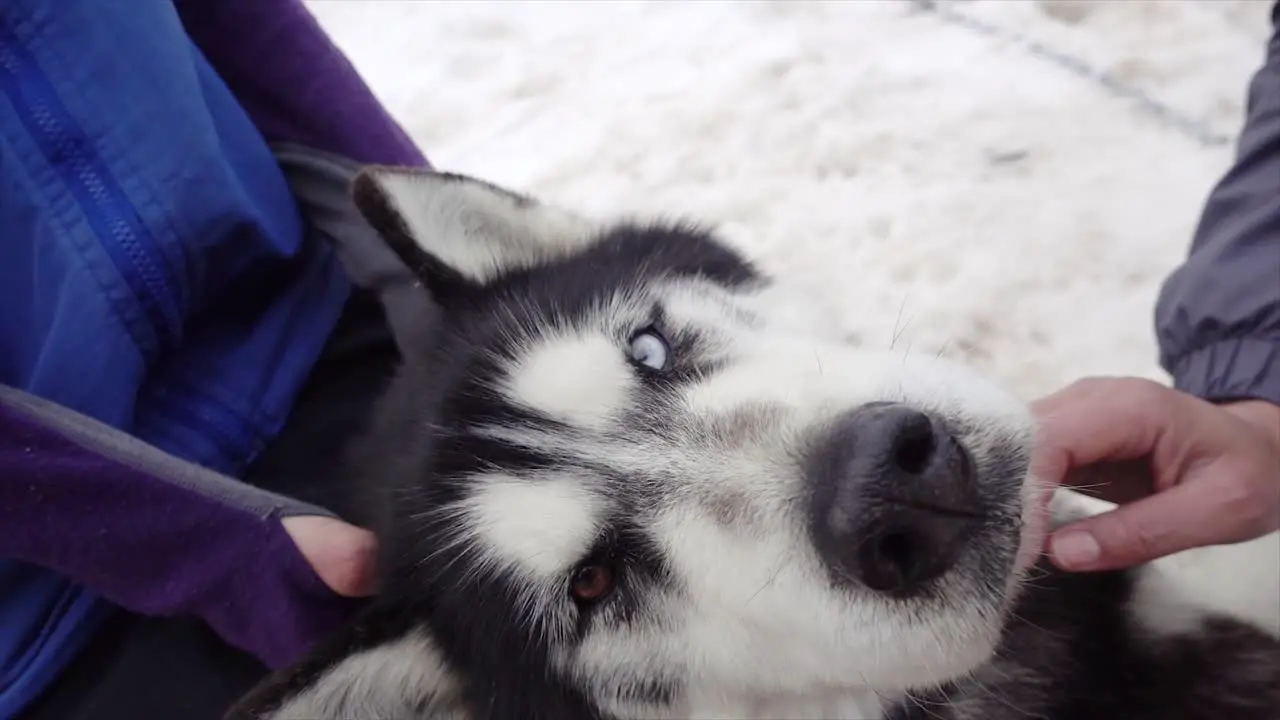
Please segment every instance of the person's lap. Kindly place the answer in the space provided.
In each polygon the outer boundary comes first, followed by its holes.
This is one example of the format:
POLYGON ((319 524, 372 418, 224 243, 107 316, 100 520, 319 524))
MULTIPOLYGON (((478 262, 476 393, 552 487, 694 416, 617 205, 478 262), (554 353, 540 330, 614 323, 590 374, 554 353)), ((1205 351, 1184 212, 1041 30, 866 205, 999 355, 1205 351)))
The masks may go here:
MULTIPOLYGON (((268 672, 257 659, 222 642, 205 624, 195 618, 146 617, 119 610, 40 699, 20 717, 29 720, 217 720, 235 700, 268 672)), ((254 463, 244 478, 246 482, 328 508, 349 520, 355 509, 338 486, 338 469, 344 438, 358 431, 399 356, 379 303, 372 292, 356 289, 347 304, 342 317, 279 436, 254 463)))

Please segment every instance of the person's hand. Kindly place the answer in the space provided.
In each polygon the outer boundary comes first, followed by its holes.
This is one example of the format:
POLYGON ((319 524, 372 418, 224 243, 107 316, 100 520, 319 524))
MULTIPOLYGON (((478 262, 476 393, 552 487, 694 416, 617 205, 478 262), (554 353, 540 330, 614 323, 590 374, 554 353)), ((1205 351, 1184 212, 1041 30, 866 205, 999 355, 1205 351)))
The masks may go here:
POLYGON ((1280 406, 1260 400, 1217 405, 1146 380, 1134 378, 1093 378, 1082 380, 1032 404, 1042 431, 1036 461, 1038 475, 1048 482, 1066 485, 1120 504, 1119 508, 1061 527, 1048 538, 1047 549, 1051 560, 1062 569, 1074 571, 1123 568, 1191 548, 1252 540, 1280 528, 1280 406))
POLYGON ((377 543, 373 533, 339 520, 322 516, 292 516, 283 519, 282 524, 318 577, 337 594, 349 597, 371 596, 375 591, 375 566, 377 543))

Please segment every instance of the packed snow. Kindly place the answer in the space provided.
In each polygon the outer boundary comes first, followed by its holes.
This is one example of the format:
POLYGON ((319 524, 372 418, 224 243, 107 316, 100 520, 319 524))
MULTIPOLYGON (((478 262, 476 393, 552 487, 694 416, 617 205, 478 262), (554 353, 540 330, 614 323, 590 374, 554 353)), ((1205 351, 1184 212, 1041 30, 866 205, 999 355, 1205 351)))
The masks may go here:
POLYGON ((656 213, 706 219, 772 271, 789 274, 821 292, 852 338, 869 346, 940 352, 968 360, 1030 397, 1087 374, 1130 374, 1166 379, 1157 363, 1151 313, 1160 282, 1185 254, 1204 197, 1230 161, 1249 80, 1263 58, 1271 0, 1075 0, 617 1, 427 1, 315 0, 308 6, 438 168, 476 175, 596 215, 656 213))

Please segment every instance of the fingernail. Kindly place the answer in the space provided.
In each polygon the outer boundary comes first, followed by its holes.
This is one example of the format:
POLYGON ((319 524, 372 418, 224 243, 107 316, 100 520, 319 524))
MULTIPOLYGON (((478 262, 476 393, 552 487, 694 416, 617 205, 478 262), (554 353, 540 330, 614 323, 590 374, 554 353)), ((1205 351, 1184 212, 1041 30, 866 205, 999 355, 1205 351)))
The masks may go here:
POLYGON ((1051 546, 1052 553, 1058 559, 1059 563, 1069 568, 1083 568, 1095 564, 1101 555, 1101 549, 1099 543, 1090 533, 1080 530, 1073 530, 1064 532, 1054 537, 1051 546))

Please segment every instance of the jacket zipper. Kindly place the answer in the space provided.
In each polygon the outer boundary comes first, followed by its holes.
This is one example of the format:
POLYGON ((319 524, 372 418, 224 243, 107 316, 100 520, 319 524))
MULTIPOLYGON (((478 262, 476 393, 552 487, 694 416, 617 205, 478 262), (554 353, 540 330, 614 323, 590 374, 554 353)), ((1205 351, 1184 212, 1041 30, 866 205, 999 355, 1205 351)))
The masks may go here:
MULTIPOLYGON (((180 308, 176 306, 166 259, 161 253, 155 239, 85 133, 60 100, 56 90, 35 59, 25 49, 17 31, 0 14, 0 92, 7 96, 14 112, 81 211, 101 245, 141 307, 141 319, 136 312, 117 312, 149 367, 163 351, 173 348, 180 340, 183 324, 180 308)), ((206 421, 187 404, 207 402, 188 396, 169 403, 171 417, 193 429, 213 435, 221 446, 228 442, 252 450, 245 432, 224 428, 215 421, 206 421)))
POLYGON ((60 101, 55 90, 33 57, 26 52, 13 29, 0 19, 0 88, 8 98, 18 119, 33 139, 40 152, 57 174, 141 306, 146 322, 132 322, 130 317, 122 318, 145 357, 151 358, 175 343, 181 326, 179 310, 173 304, 164 259, 159 253, 157 244, 107 167, 95 153, 92 143, 60 101))

